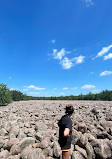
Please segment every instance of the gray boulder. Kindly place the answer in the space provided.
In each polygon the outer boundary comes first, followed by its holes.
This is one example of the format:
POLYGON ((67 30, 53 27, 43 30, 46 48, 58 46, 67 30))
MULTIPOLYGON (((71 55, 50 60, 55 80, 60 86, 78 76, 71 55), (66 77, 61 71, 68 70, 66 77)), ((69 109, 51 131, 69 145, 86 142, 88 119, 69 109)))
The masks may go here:
POLYGON ((93 148, 89 142, 88 142, 85 147, 86 149, 87 155, 87 159, 95 159, 95 156, 93 148))
POLYGON ((72 159, 84 159, 84 158, 78 151, 74 151, 72 155, 72 159))
POLYGON ((85 150, 77 145, 75 145, 75 149, 85 158, 87 159, 87 154, 85 150))
POLYGON ((29 146, 25 147, 25 148, 21 153, 20 157, 23 159, 38 159, 39 155, 38 150, 36 149, 32 149, 32 147, 30 146, 29 146))
POLYGON ((9 152, 6 150, 2 150, 4 151, 0 152, 0 159, 7 159, 9 156, 9 152))
POLYGON ((104 159, 112 157, 112 153, 109 141, 107 140, 99 139, 95 139, 97 140, 92 141, 91 144, 93 146, 96 156, 100 158, 100 159, 104 159))
POLYGON ((48 147, 50 143, 50 139, 51 138, 47 137, 43 140, 42 141, 39 145, 40 148, 44 149, 48 147))
POLYGON ((20 148, 23 149, 27 146, 31 145, 29 144, 33 145, 35 143, 35 139, 32 137, 26 137, 22 139, 19 144, 20 148))
POLYGON ((3 136, 7 135, 8 133, 3 127, 0 131, 0 135, 3 136))
POLYGON ((14 145, 11 147, 10 154, 13 155, 18 155, 21 151, 20 146, 18 145, 14 145))
POLYGON ((53 148, 53 152, 54 156, 58 158, 61 154, 61 149, 58 143, 58 142, 55 141, 54 144, 53 148))

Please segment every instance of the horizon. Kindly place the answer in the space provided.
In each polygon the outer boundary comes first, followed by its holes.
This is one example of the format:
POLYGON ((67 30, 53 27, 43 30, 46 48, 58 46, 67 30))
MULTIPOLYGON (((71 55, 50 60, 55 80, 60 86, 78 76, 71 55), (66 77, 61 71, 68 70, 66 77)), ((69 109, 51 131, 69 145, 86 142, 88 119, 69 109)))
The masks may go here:
POLYGON ((108 90, 112 90, 112 37, 111 39, 112 31, 112 1, 108 0, 108 2, 104 0, 99 1, 95 0, 70 0, 72 1, 65 0, 55 1, 49 0, 48 1, 42 0, 34 1, 32 2, 28 0, 23 2, 22 0, 18 1, 10 0, 11 1, 5 0, 0 3, 0 19, 1 23, 0 28, 0 75, 0 83, 5 83, 10 90, 18 90, 29 96, 42 96, 46 97, 55 96, 67 96, 71 95, 76 96, 81 94, 86 94, 90 92, 95 94, 107 89, 108 90))

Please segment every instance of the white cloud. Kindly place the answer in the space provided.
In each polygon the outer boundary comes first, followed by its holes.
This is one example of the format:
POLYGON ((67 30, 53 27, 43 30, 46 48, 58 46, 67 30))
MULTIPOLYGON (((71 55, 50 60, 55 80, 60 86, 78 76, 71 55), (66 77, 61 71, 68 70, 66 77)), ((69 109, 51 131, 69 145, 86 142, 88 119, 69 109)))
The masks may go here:
POLYGON ((85 0, 88 7, 89 6, 90 6, 94 4, 93 0, 85 0))
POLYGON ((65 54, 71 53, 67 51, 63 48, 58 52, 57 49, 53 49, 53 53, 52 54, 55 60, 56 59, 60 60, 64 57, 62 56, 65 56, 65 54))
POLYGON ((69 68, 73 67, 73 62, 72 61, 74 60, 71 60, 66 57, 61 61, 61 62, 63 69, 71 69, 69 68))
POLYGON ((112 58, 112 53, 107 54, 109 55, 104 56, 104 60, 107 60, 112 58))
POLYGON ((97 89, 96 89, 91 91, 94 93, 96 93, 97 91, 97 93, 101 91, 97 89))
POLYGON ((17 90, 14 88, 10 88, 10 91, 17 90))
POLYGON ((57 49, 53 49, 53 53, 52 54, 54 59, 56 59, 60 61, 60 65, 61 64, 63 69, 69 69, 75 65, 73 64, 79 64, 84 62, 84 60, 85 56, 80 55, 80 56, 72 58, 73 59, 70 59, 64 55, 72 53, 68 51, 67 51, 63 48, 59 51, 59 53, 57 49))
POLYGON ((109 47, 103 47, 101 51, 99 52, 98 53, 96 57, 94 58, 93 59, 97 58, 98 57, 100 57, 107 53, 108 53, 108 52, 112 47, 112 45, 107 46, 109 47))
POLYGON ((59 94, 64 95, 64 93, 61 93, 59 94))
POLYGON ((105 71, 101 73, 100 72, 100 76, 111 75, 112 73, 112 71, 105 71))
POLYGON ((31 86, 23 86, 29 89, 40 90, 45 90, 45 88, 40 88, 33 85, 29 85, 31 86))
POLYGON ((64 88, 62 89, 64 90, 66 90, 70 89, 66 87, 64 88))
POLYGON ((50 41, 52 42, 50 43, 55 44, 56 42, 56 40, 54 39, 50 41))
POLYGON ((65 90, 72 89, 73 90, 78 88, 76 87, 70 88, 66 87, 64 87, 63 90, 65 90))
POLYGON ((57 90, 57 88, 54 88, 52 89, 57 90))
POLYGON ((96 87, 93 85, 88 85, 86 84, 80 88, 85 89, 92 89, 96 87))
POLYGON ((32 95, 36 95, 40 93, 38 92, 28 92, 28 94, 32 95))
POLYGON ((85 56, 80 55, 80 56, 74 58, 75 61, 76 59, 76 64, 83 63, 84 61, 85 56))

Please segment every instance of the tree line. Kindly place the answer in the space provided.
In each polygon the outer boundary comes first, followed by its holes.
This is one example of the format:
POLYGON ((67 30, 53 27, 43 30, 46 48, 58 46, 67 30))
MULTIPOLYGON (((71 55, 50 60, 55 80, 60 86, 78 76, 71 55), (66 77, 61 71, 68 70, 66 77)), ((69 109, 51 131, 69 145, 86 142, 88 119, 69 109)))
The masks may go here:
POLYGON ((66 96, 60 96, 56 97, 58 96, 44 97, 37 97, 29 96, 25 94, 22 93, 22 92, 15 90, 11 90, 7 87, 8 86, 4 84, 0 84, 0 105, 3 106, 8 104, 12 102, 13 101, 29 100, 97 100, 108 101, 112 101, 112 91, 108 90, 103 90, 102 92, 95 94, 91 93, 91 92, 85 95, 81 94, 77 96, 72 95, 66 96))

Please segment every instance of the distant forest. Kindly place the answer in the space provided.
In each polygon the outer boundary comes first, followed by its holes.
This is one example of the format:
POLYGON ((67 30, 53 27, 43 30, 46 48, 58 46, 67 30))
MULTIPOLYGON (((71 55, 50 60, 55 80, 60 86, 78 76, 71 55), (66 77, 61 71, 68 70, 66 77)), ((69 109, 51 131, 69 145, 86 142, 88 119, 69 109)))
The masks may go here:
POLYGON ((103 91, 99 93, 95 94, 91 93, 91 92, 85 95, 81 94, 77 96, 72 95, 66 96, 61 96, 55 97, 57 96, 45 97, 39 97, 27 96, 27 95, 22 93, 22 92, 15 90, 10 90, 10 89, 6 87, 8 86, 4 84, 0 84, 0 104, 1 106, 6 105, 12 102, 13 101, 29 100, 91 100, 112 101, 112 91, 106 90, 103 91))

